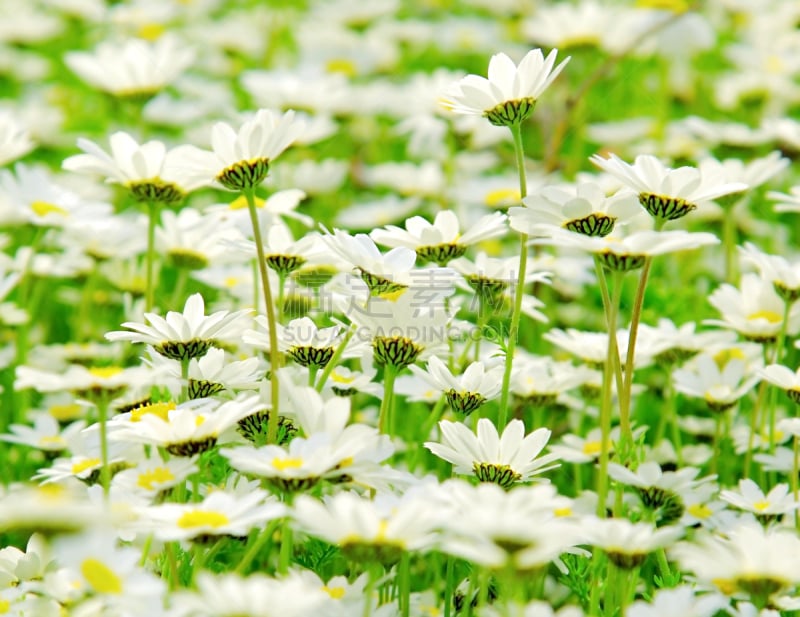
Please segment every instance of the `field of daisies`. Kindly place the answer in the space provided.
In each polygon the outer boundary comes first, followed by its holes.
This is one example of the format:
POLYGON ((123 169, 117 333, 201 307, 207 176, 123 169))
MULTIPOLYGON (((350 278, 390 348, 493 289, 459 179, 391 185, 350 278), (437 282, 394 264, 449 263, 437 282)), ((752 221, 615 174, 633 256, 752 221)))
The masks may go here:
POLYGON ((0 615, 27 617, 743 617, 793 615, 800 611, 800 363, 800 226, 800 4, 786 0, 269 0, 0 0, 0 615))

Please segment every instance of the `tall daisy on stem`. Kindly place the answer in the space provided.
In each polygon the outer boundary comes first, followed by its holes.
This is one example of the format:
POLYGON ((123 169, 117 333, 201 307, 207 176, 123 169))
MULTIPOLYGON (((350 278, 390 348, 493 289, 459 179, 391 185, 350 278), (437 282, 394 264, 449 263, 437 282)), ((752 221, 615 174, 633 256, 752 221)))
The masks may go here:
MULTIPOLYGON (((488 69, 488 78, 470 74, 449 88, 445 95, 445 106, 456 113, 483 116, 494 126, 507 126, 512 134, 519 176, 520 198, 527 196, 527 182, 525 170, 521 123, 532 115, 538 98, 562 71, 569 58, 554 66, 558 50, 554 49, 545 58, 539 48, 528 52, 518 66, 506 54, 496 54, 491 58, 488 69)), ((510 331, 506 351, 505 367, 502 384, 498 425, 501 430, 507 422, 511 371, 521 313, 527 263, 527 251, 528 235, 520 232, 519 264, 510 331)))
MULTIPOLYGON (((653 155, 639 155, 631 166, 612 153, 607 160, 596 154, 589 159, 596 165, 619 180, 623 185, 636 191, 641 205, 654 219, 655 232, 631 235, 627 240, 631 248, 640 243, 639 250, 625 253, 624 259, 611 247, 604 248, 598 253, 605 256, 604 266, 609 269, 626 271, 634 269, 641 269, 631 317, 627 355, 624 365, 623 389, 620 395, 620 415, 627 417, 630 405, 633 370, 633 360, 645 293, 653 256, 657 254, 708 244, 709 234, 694 234, 695 241, 685 242, 685 238, 675 232, 661 232, 666 223, 684 217, 703 203, 729 194, 741 192, 747 188, 747 184, 727 182, 714 174, 692 167, 669 168, 653 155), (652 248, 656 246, 660 247, 656 253, 652 248), (632 258, 637 253, 640 259, 632 258)), ((622 438, 631 439, 630 431, 623 426, 622 438)))
POLYGON ((247 202, 256 249, 258 266, 264 298, 270 340, 271 392, 272 409, 268 426, 268 443, 276 443, 278 428, 279 389, 277 370, 280 364, 275 311, 256 201, 256 190, 266 177, 273 160, 298 138, 303 131, 303 124, 295 120, 293 111, 287 111, 281 116, 262 108, 236 131, 223 121, 215 124, 212 130, 211 143, 213 151, 202 150, 193 146, 184 146, 178 149, 183 157, 185 165, 199 178, 220 185, 228 190, 241 192, 247 202))
POLYGON ((178 204, 192 190, 200 186, 203 182, 189 177, 179 163, 180 159, 179 149, 168 150, 163 142, 152 140, 140 145, 130 134, 119 131, 109 137, 110 154, 90 140, 78 139, 78 145, 84 153, 69 157, 63 163, 63 168, 69 171, 104 176, 107 182, 120 184, 128 189, 135 200, 147 204, 148 225, 146 268, 145 312, 153 310, 155 283, 154 269, 155 255, 155 230, 159 220, 161 206, 178 204))

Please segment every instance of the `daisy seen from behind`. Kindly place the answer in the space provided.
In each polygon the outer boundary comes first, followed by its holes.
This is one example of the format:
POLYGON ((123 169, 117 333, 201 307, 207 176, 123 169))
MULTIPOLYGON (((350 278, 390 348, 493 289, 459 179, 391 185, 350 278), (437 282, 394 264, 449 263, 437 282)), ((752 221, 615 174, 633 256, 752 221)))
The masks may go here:
POLYGON ((498 365, 491 367, 485 366, 483 362, 472 362, 459 377, 454 376, 443 362, 436 356, 431 356, 425 371, 415 366, 409 367, 412 372, 443 392, 453 410, 465 416, 476 410, 486 402, 497 397, 500 392, 500 382, 503 372, 502 366, 498 365))
POLYGON ((612 153, 607 159, 599 155, 593 155, 590 159, 593 163, 638 193, 640 203, 654 218, 658 229, 667 222, 680 218, 697 208, 700 203, 733 193, 744 191, 748 188, 747 184, 722 181, 716 176, 692 167, 669 168, 653 155, 638 155, 632 165, 625 162, 612 153))
POLYGON ((472 115, 479 115, 487 118, 494 126, 508 126, 520 123, 532 115, 537 100, 558 76, 570 58, 564 60, 554 67, 558 50, 554 48, 545 58, 540 49, 533 49, 527 53, 518 66, 504 53, 495 54, 490 60, 487 78, 476 75, 468 75, 452 86, 445 92, 443 104, 454 113, 472 115))
POLYGON ((202 357, 217 341, 239 336, 249 324, 249 309, 233 312, 222 310, 206 316, 203 297, 198 292, 187 299, 182 313, 171 311, 164 317, 151 313, 146 313, 145 318, 149 325, 135 322, 126 322, 121 325, 130 331, 114 331, 106 334, 106 340, 151 344, 156 352, 168 358, 182 361, 202 357))
POLYGON ((219 122, 213 126, 211 136, 211 151, 187 145, 178 148, 176 156, 180 157, 184 166, 197 181, 209 183, 213 181, 227 189, 234 191, 250 190, 257 186, 266 178, 271 163, 303 133, 304 124, 295 118, 294 112, 290 110, 281 115, 266 109, 260 109, 250 120, 246 121, 236 130, 227 123, 219 122))
POLYGON ((552 432, 546 428, 539 428, 526 436, 523 422, 517 419, 510 420, 501 436, 492 422, 484 417, 477 422, 477 434, 463 424, 446 421, 441 421, 439 425, 442 435, 442 443, 426 442, 425 447, 437 456, 455 465, 455 472, 473 474, 482 482, 491 482, 507 489, 519 482, 526 482, 534 476, 557 466, 554 462, 557 458, 553 453, 539 457, 552 432))

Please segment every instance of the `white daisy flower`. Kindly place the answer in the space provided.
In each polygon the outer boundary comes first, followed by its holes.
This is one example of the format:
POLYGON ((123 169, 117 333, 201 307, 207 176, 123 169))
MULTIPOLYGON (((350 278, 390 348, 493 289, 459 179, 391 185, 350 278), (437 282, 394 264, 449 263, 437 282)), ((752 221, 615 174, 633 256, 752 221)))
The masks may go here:
POLYGON ((78 364, 73 364, 53 372, 25 366, 17 366, 14 387, 18 390, 31 388, 39 392, 75 392, 78 396, 91 400, 100 394, 112 399, 119 396, 128 388, 135 390, 154 385, 155 377, 148 367, 130 367, 124 368, 115 366, 89 367, 78 364))
MULTIPOLYGON (((549 451, 563 461, 573 463, 583 463, 595 461, 599 458, 602 448, 602 439, 600 427, 590 430, 584 438, 574 434, 567 434, 562 437, 560 444, 554 444, 549 446, 549 451)), ((619 439, 620 427, 614 427, 611 432, 610 437, 610 446, 609 453, 613 452, 613 444, 619 439)))
POLYGON ((691 233, 683 230, 667 231, 637 231, 621 237, 615 233, 605 236, 589 236, 572 232, 561 228, 551 228, 548 238, 536 238, 531 243, 535 245, 548 245, 582 249, 596 255, 605 267, 612 270, 625 272, 641 268, 649 257, 681 251, 695 249, 700 247, 720 243, 719 238, 713 234, 704 232, 691 233))
POLYGON ((515 357, 515 364, 511 376, 511 390, 513 394, 522 399, 526 405, 540 406, 554 403, 559 395, 588 382, 594 382, 595 372, 586 366, 576 366, 569 362, 554 361, 551 357, 534 357, 521 353, 519 358, 515 357))
POLYGON ((486 402, 495 398, 500 394, 503 371, 503 365, 496 365, 490 368, 486 367, 483 362, 472 362, 459 377, 454 376, 443 362, 436 356, 432 356, 428 362, 426 371, 414 366, 409 367, 412 372, 445 394, 452 409, 466 416, 473 412, 486 402))
POLYGON ((296 120, 291 110, 280 116, 269 110, 259 109, 251 120, 245 121, 237 131, 223 121, 214 125, 211 136, 212 151, 203 150, 193 146, 183 146, 176 149, 176 160, 180 160, 187 173, 198 181, 208 183, 213 181, 230 190, 239 191, 256 187, 266 178, 271 163, 303 133, 304 124, 296 120))
POLYGON ((682 167, 675 169, 667 167, 652 155, 638 155, 631 166, 612 153, 607 160, 598 155, 593 155, 590 159, 593 163, 638 193, 641 205, 661 224, 684 216, 699 206, 702 202, 712 200, 722 196, 746 190, 748 186, 743 183, 721 181, 718 174, 711 174, 704 170, 690 167, 682 167))
POLYGON ((397 368, 402 368, 446 349, 450 333, 448 326, 450 317, 445 310, 443 298, 437 298, 432 302, 426 302, 413 293, 405 293, 394 300, 378 297, 371 298, 364 306, 354 301, 347 310, 348 316, 357 327, 355 338, 360 341, 370 341, 373 351, 373 361, 380 366, 391 365, 397 368))
POLYGON ((558 495, 555 488, 550 485, 524 486, 506 490, 494 484, 484 483, 474 486, 461 481, 449 481, 437 490, 442 502, 443 531, 440 544, 442 552, 469 560, 474 563, 496 569, 511 567, 522 571, 547 565, 566 551, 573 551, 580 538, 575 519, 571 517, 572 501, 558 495))
POLYGON ((286 448, 275 445, 268 445, 257 448, 245 446, 220 450, 220 454, 228 459, 230 465, 239 471, 256 475, 265 479, 283 491, 302 491, 317 485, 326 475, 338 473, 337 467, 346 457, 341 455, 332 447, 332 437, 326 433, 318 433, 307 438, 295 437, 286 448))
POLYGON ((626 609, 625 617, 671 617, 675 615, 682 615, 686 617, 711 617, 728 608, 730 601, 719 593, 710 593, 698 594, 692 585, 683 585, 670 589, 660 589, 650 601, 638 600, 633 603, 626 609))
POLYGON ((664 527, 656 528, 652 524, 643 522, 635 523, 623 518, 601 519, 589 516, 581 527, 585 542, 591 545, 602 549, 616 566, 629 570, 642 564, 649 553, 671 545, 683 535, 683 529, 679 527, 664 527))
POLYGON ((783 193, 775 191, 771 191, 767 193, 767 198, 777 202, 774 208, 776 212, 800 212, 800 186, 792 186, 789 193, 783 193))
POLYGON ((197 577, 197 592, 184 591, 173 594, 172 599, 176 614, 197 617, 273 617, 277 615, 284 617, 304 617, 315 614, 324 604, 328 596, 323 590, 309 582, 307 578, 297 573, 291 573, 282 579, 271 578, 261 574, 253 574, 246 578, 232 573, 213 575, 207 572, 200 572, 197 577))
POLYGON ((33 418, 33 426, 22 424, 13 424, 9 426, 9 433, 0 435, 0 440, 10 443, 22 444, 41 450, 49 456, 55 455, 69 448, 69 444, 86 425, 86 421, 80 420, 71 423, 62 429, 57 419, 49 413, 43 412, 36 414, 33 418))
POLYGON ((679 520, 685 512, 685 502, 700 489, 716 479, 714 475, 697 479, 699 468, 686 467, 673 471, 664 472, 658 463, 649 460, 639 465, 635 472, 617 463, 609 463, 608 471, 609 477, 625 485, 635 487, 644 505, 651 511, 657 514, 659 524, 670 524, 679 520))
MULTIPOLYGON (((294 361, 302 366, 320 368, 326 366, 345 337, 347 333, 341 325, 336 325, 320 329, 308 316, 297 319, 293 319, 285 326, 277 324, 278 348, 294 361)), ((246 330, 242 336, 245 343, 261 349, 270 349, 268 332, 253 330, 246 330)), ((361 353, 357 345, 348 344, 344 352, 344 357, 357 357, 361 353)), ((265 317, 259 315, 255 320, 256 324, 268 331, 268 325, 265 317)))
POLYGON ((741 276, 739 289, 729 284, 723 284, 710 295, 709 302, 722 314, 722 319, 707 320, 703 323, 729 328, 736 331, 748 340, 759 342, 774 341, 783 328, 788 335, 795 335, 800 329, 800 304, 794 303, 790 309, 788 323, 783 325, 785 302, 777 293, 772 282, 753 273, 747 273, 741 276))
POLYGON ((344 554, 360 560, 369 555, 388 565, 395 564, 403 551, 421 551, 430 548, 436 539, 435 529, 440 524, 441 512, 432 506, 424 494, 410 492, 400 499, 386 494, 371 500, 349 492, 339 492, 323 502, 305 495, 298 496, 294 504, 292 516, 305 532, 341 547, 344 554))
POLYGON ((131 547, 117 547, 116 537, 112 532, 97 529, 88 533, 59 538, 52 545, 53 556, 59 565, 69 569, 73 582, 78 588, 101 597, 104 609, 98 613, 157 614, 166 590, 166 584, 158 577, 138 566, 142 555, 138 549, 131 547))
POLYGON ((68 52, 64 58, 65 64, 82 79, 92 86, 120 97, 135 96, 151 96, 171 83, 193 62, 195 55, 193 50, 184 46, 173 36, 161 36, 154 42, 138 39, 132 39, 119 43, 105 41, 96 47, 93 52, 68 52))
POLYGON ((458 218, 452 210, 444 210, 437 213, 432 223, 420 216, 411 217, 405 221, 405 229, 389 224, 383 229, 375 229, 370 235, 373 240, 391 248, 404 247, 414 250, 421 260, 434 262, 442 267, 452 259, 462 256, 470 246, 489 239, 504 235, 507 231, 505 215, 497 212, 482 217, 467 230, 461 233, 458 218))
POLYGON ((751 512, 762 520, 768 520, 793 511, 800 506, 789 493, 789 485, 784 483, 775 485, 766 495, 760 487, 752 479, 739 479, 738 490, 724 490, 720 492, 719 498, 741 510, 751 512))
POLYGON ((771 281, 777 294, 787 302, 793 302, 800 297, 800 261, 792 263, 782 256, 763 253, 752 243, 746 242, 743 247, 738 247, 743 261, 749 262, 756 266, 762 278, 771 281))
POLYGON ((213 263, 232 261, 229 244, 241 239, 239 231, 231 225, 222 224, 215 217, 207 216, 192 208, 184 208, 177 213, 167 210, 162 213, 160 223, 155 230, 155 244, 160 254, 164 255, 168 263, 175 267, 195 271, 204 269, 213 263))
POLYGON ((760 376, 749 371, 746 363, 739 359, 733 358, 721 365, 714 357, 704 353, 697 356, 685 366, 673 372, 672 377, 674 386, 677 391, 692 397, 703 398, 711 410, 718 411, 724 411, 730 408, 760 381, 760 376))
POLYGON ((517 419, 511 420, 505 428, 501 437, 492 422, 485 418, 480 418, 477 425, 477 435, 463 424, 446 421, 441 421, 439 425, 442 435, 442 443, 426 442, 424 446, 437 456, 454 464, 456 473, 473 474, 482 482, 492 482, 508 489, 516 483, 529 481, 533 476, 557 467, 553 462, 557 459, 557 455, 551 454, 539 457, 552 432, 546 428, 539 428, 526 436, 524 423, 517 419))
POLYGON ((287 508, 264 490, 257 489, 242 495, 235 495, 222 490, 211 491, 201 502, 182 504, 161 504, 145 508, 140 511, 142 529, 163 541, 190 540, 200 537, 229 535, 239 537, 245 537, 253 527, 263 528, 268 521, 285 516, 287 508))
POLYGON ((405 291, 411 284, 411 271, 416 261, 416 253, 408 247, 400 246, 392 249, 383 256, 373 240, 367 234, 357 234, 353 236, 336 228, 333 233, 322 237, 330 250, 358 271, 362 279, 369 289, 371 295, 392 297, 390 295, 405 291))
POLYGON ((230 428, 240 420, 256 412, 262 406, 258 396, 241 397, 220 403, 211 399, 198 399, 177 405, 173 403, 153 403, 116 416, 108 422, 108 434, 110 440, 155 445, 164 448, 173 455, 186 457, 206 451, 215 446, 221 438, 224 431, 230 428))
POLYGON ((789 398, 795 402, 800 404, 800 367, 795 372, 785 366, 777 364, 771 364, 759 370, 758 374, 761 378, 778 387, 784 390, 789 398))
POLYGON ((529 194, 522 201, 525 207, 513 207, 509 209, 509 219, 511 228, 530 235, 547 234, 549 229, 554 226, 589 236, 604 236, 609 234, 617 223, 625 224, 641 212, 636 196, 628 191, 621 191, 609 197, 599 184, 584 182, 576 185, 554 186, 547 186, 529 194))
POLYGON ((168 150, 162 141, 152 140, 140 145, 130 134, 118 130, 109 137, 110 154, 95 143, 87 139, 78 139, 78 147, 85 153, 66 158, 62 165, 64 169, 79 173, 94 174, 106 177, 108 182, 114 182, 127 187, 136 198, 143 201, 153 201, 165 203, 174 203, 181 200, 187 193, 200 185, 196 182, 192 182, 182 170, 174 150, 168 150))
POLYGON ((163 461, 157 458, 140 461, 133 467, 121 471, 113 476, 111 484, 111 493, 137 495, 142 495, 153 501, 160 493, 184 483, 190 475, 199 470, 194 457, 181 457, 163 461))
POLYGON ((537 100, 561 72, 570 58, 563 60, 558 66, 554 66, 558 49, 553 49, 545 59, 540 49, 533 49, 527 53, 518 66, 504 53, 495 54, 490 61, 488 71, 488 79, 477 75, 469 75, 450 87, 445 93, 443 104, 457 114, 479 115, 486 117, 491 124, 498 126, 508 126, 522 122, 532 114, 537 100))
POLYGON ((773 597, 795 586, 800 580, 800 541, 794 531, 778 527, 765 528, 754 522, 745 522, 725 530, 723 535, 704 534, 696 537, 692 542, 682 542, 671 548, 669 552, 679 563, 682 569, 693 573, 700 582, 717 588, 726 595, 736 595, 745 594, 758 601, 772 604, 773 597))
POLYGON ((111 341, 127 341, 152 345, 155 351, 171 359, 186 360, 203 356, 214 345, 214 341, 237 337, 249 324, 249 309, 235 312, 219 311, 205 317, 203 297, 198 293, 189 297, 185 304, 183 313, 171 311, 163 318, 153 313, 145 313, 144 317, 150 325, 133 322, 126 322, 121 325, 133 331, 115 331, 106 333, 105 338, 111 341))

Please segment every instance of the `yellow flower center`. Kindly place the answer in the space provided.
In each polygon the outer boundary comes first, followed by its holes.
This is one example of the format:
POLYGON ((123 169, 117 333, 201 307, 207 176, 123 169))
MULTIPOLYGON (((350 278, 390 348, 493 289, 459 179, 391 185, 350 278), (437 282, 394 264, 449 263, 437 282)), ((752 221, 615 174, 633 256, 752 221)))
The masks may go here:
POLYGON ((707 505, 703 504, 691 504, 687 509, 688 513, 696 518, 705 519, 711 516, 714 512, 707 505))
POLYGON ((102 379, 108 379, 122 373, 123 369, 120 367, 116 367, 112 366, 110 367, 92 367, 88 369, 89 373, 95 377, 102 379))
POLYGON ((8 600, 0 599, 0 614, 5 614, 9 612, 10 608, 10 603, 8 600))
POLYGON ((676 13, 682 13, 687 11, 689 7, 688 0, 637 0, 635 6, 641 8, 645 8, 667 10, 676 13))
POLYGON ((335 383, 349 384, 355 381, 355 377, 348 377, 334 371, 331 373, 330 377, 335 383))
POLYGON ((224 514, 219 512, 198 510, 191 510, 184 513, 177 521, 177 525, 182 528, 188 528, 205 527, 218 528, 229 524, 229 518, 224 514))
POLYGON ((484 198, 485 204, 490 207, 500 207, 509 203, 517 203, 522 199, 518 189, 510 188, 502 188, 493 190, 487 193, 484 198))
POLYGON ((734 359, 743 360, 747 359, 741 348, 733 347, 722 350, 714 355, 713 358, 719 369, 722 370, 727 365, 729 361, 734 359))
POLYGON ((785 64, 781 58, 776 54, 771 54, 766 58, 765 67, 766 71, 771 74, 780 74, 785 72, 785 64))
POLYGON ((64 438, 60 436, 43 436, 38 440, 38 444, 40 448, 59 447, 66 447, 66 442, 64 438))
POLYGON ((405 287, 392 291, 387 291, 379 294, 380 297, 387 300, 392 302, 396 302, 408 289, 405 287))
POLYGON ((82 461, 74 463, 71 468, 71 472, 76 475, 81 473, 93 467, 95 467, 101 464, 101 460, 98 458, 90 458, 82 461))
POLYGON ((141 26, 138 31, 138 37, 150 41, 155 41, 163 35, 165 31, 165 27, 163 24, 153 23, 148 23, 141 26))
POLYGON ((31 209, 36 216, 43 217, 49 214, 57 214, 68 217, 69 213, 66 209, 51 203, 37 200, 31 203, 31 209))
POLYGON ((90 558, 83 561, 80 568, 81 573, 93 590, 98 593, 115 594, 121 594, 123 589, 122 579, 114 573, 115 572, 99 560, 90 558))
POLYGON ((752 321, 756 320, 761 319, 765 320, 771 324, 776 324, 782 322, 782 316, 776 312, 767 310, 761 310, 748 315, 747 319, 752 321))
POLYGON ((561 508, 556 508, 554 511, 555 516, 558 517, 568 517, 572 515, 572 509, 569 507, 563 507, 561 508))
POLYGON ((77 404, 64 404, 60 405, 53 405, 48 408, 48 413, 57 420, 64 421, 80 417, 83 415, 83 408, 77 404))
POLYGON ((339 600, 344 597, 346 589, 342 586, 332 587, 325 586, 321 589, 324 591, 333 599, 339 600))
POLYGON ((761 512, 765 511, 770 506, 770 502, 766 500, 760 500, 753 503, 753 507, 756 511, 761 512))
POLYGON ((142 488, 149 491, 154 490, 154 484, 162 484, 176 478, 169 468, 165 467, 158 467, 145 472, 139 475, 137 481, 137 485, 142 488))
POLYGON ((735 581, 728 579, 716 578, 718 579, 712 579, 712 583, 725 595, 731 595, 737 591, 737 587, 735 581))
POLYGON ((593 456, 599 454, 602 448, 602 441, 588 441, 584 443, 582 450, 584 454, 593 456))
POLYGON ((331 58, 326 64, 326 71, 329 73, 339 73, 352 78, 358 74, 358 69, 356 63, 347 58, 331 58))
POLYGON ((157 416, 165 422, 169 422, 169 412, 176 409, 176 403, 169 401, 171 402, 159 402, 141 406, 136 408, 131 411, 130 420, 133 422, 140 422, 145 415, 150 414, 157 416))
MULTIPOLYGON (((229 210, 238 210, 247 209, 248 207, 247 198, 243 195, 241 195, 238 197, 229 204, 229 210)), ((255 204, 257 208, 263 208, 266 200, 255 197, 255 204)))
POLYGON ((223 284, 226 288, 231 289, 237 286, 241 281, 241 277, 230 276, 224 280, 223 284))
POLYGON ((301 468, 303 464, 303 458, 285 458, 275 457, 272 461, 272 466, 279 471, 283 471, 288 469, 292 469, 301 468))

